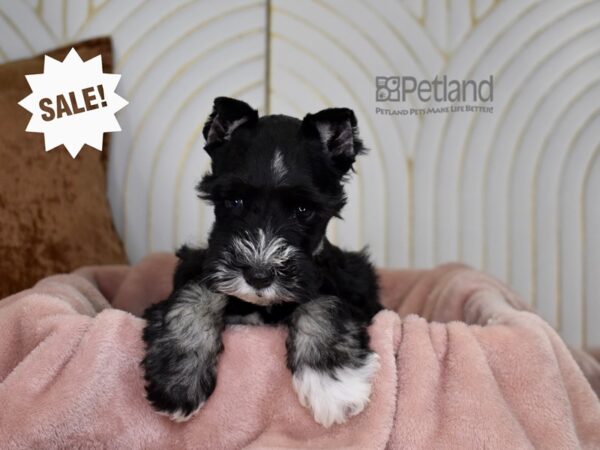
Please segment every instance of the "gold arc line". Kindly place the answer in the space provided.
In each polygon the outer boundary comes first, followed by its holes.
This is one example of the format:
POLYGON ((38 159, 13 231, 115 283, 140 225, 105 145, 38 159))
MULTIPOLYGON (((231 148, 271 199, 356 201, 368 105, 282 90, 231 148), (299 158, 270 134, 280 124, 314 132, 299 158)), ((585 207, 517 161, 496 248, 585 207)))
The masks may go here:
MULTIPOLYGON (((503 110, 493 132, 493 136, 490 142, 495 142, 500 129, 511 110, 511 106, 519 96, 522 86, 526 84, 542 65, 564 47, 568 45, 588 31, 588 28, 582 32, 574 36, 570 40, 561 43, 531 68, 527 77, 524 81, 512 95, 503 110)), ((470 121, 461 155, 460 170, 458 180, 465 180, 463 175, 465 162, 472 137, 472 131, 479 119, 475 119, 470 121)), ((486 184, 490 168, 492 151, 487 151, 483 165, 484 174, 482 178, 484 185, 481 192, 485 192, 486 184)), ((486 233, 487 227, 483 227, 484 239, 482 243, 482 260, 484 267, 487 267, 487 242, 486 233)), ((510 249, 507 262, 507 274, 508 280, 512 280, 512 251, 510 249)), ((485 213, 487 204, 484 194, 481 199, 482 203, 481 215, 483 215, 483 223, 487 222, 485 213)), ((537 307, 536 288, 532 287, 532 297, 529 301, 535 309, 537 307)), ((459 250, 462 258, 462 250, 464 246, 464 237, 461 231, 459 235, 459 250)), ((510 245, 512 233, 511 228, 507 223, 506 231, 507 233, 507 244, 510 245)), ((508 62, 501 67, 500 74, 504 72, 515 58, 510 58, 508 62)), ((460 212, 464 206, 463 198, 461 195, 458 200, 460 212)), ((464 193, 464 182, 460 182, 459 191, 464 193)), ((509 172, 514 164, 514 155, 509 166, 509 172)), ((537 283, 537 276, 532 279, 532 286, 537 283)), ((532 269, 538 271, 534 262, 532 269)), ((510 205, 511 201, 507 199, 507 205, 510 205)), ((551 23, 547 28, 556 24, 551 23)), ((530 40, 536 39, 537 35, 530 40)), ((510 198, 510 193, 506 195, 510 198)), ((529 115, 531 118, 532 111, 529 115)))
POLYGON ((32 46, 18 27, 14 23, 10 18, 10 17, 5 14, 4 11, 0 10, 0 15, 6 22, 9 28, 13 30, 14 34, 20 38, 22 42, 28 50, 33 55, 36 51, 32 46))
MULTIPOLYGON (((492 40, 485 47, 478 58, 473 61, 472 68, 467 72, 467 76, 473 72, 482 58, 486 57, 489 50, 497 41, 497 37, 505 34, 514 24, 515 20, 517 20, 525 14, 534 9, 535 5, 533 5, 521 12, 521 15, 506 25, 494 35, 492 40)), ((438 207, 438 197, 436 192, 434 192, 431 212, 432 220, 432 234, 430 235, 433 261, 434 263, 438 261, 438 257, 437 244, 438 240, 437 235, 437 230, 435 226, 438 207)), ((437 148, 432 150, 435 156, 432 160, 433 179, 437 180, 439 171, 437 154, 440 155, 442 143, 447 131, 449 118, 445 118, 442 130, 437 148)), ((416 149, 420 148, 420 143, 422 139, 422 134, 425 128, 421 128, 421 133, 417 136, 416 149)), ((441 69, 440 73, 445 72, 448 67, 448 63, 441 69)), ((412 225, 413 229, 418 225, 414 222, 412 225)), ((469 36, 473 34, 471 32, 469 36)))
MULTIPOLYGON (((291 68, 280 64, 279 67, 282 71, 288 73, 295 78, 308 90, 321 100, 325 107, 333 106, 334 102, 329 98, 319 89, 312 84, 310 80, 306 79, 302 74, 291 68)), ((359 172, 356 178, 356 182, 358 186, 358 202, 361 210, 363 210, 364 201, 363 182, 359 172)), ((359 236, 359 241, 362 239, 359 245, 364 245, 364 232, 360 231, 364 229, 364 217, 359 214, 358 221, 359 228, 358 232, 359 236)), ((335 243, 339 245, 338 236, 339 219, 330 221, 332 228, 332 233, 335 243)))
MULTIPOLYGON (((556 47, 552 49, 553 51, 540 60, 530 70, 528 76, 515 91, 508 100, 500 115, 499 119, 493 133, 493 137, 489 140, 494 143, 501 127, 509 113, 514 102, 518 98, 523 85, 527 83, 540 67, 564 47, 570 44, 582 35, 590 31, 587 29, 582 32, 574 36, 568 41, 562 42, 556 47)), ((484 163, 484 175, 482 179, 486 181, 489 170, 491 154, 487 151, 484 163)), ((466 141, 464 148, 468 148, 471 141, 471 132, 476 124, 476 120, 472 120, 469 125, 466 141)), ((460 172, 459 179, 463 179, 464 166, 467 156, 465 150, 461 154, 460 172)), ((486 265, 487 257, 487 253, 484 249, 488 246, 482 244, 482 260, 486 265)), ((482 199, 482 214, 485 209, 486 202, 482 199)), ((459 200, 460 206, 461 211, 463 206, 462 197, 459 200)), ((463 245, 462 237, 461 235, 460 247, 461 253, 463 245)), ((503 66, 499 73, 503 73, 507 69, 503 66)), ((461 184, 461 192, 464 191, 464 184, 461 184)), ((507 269, 510 273, 511 267, 510 262, 507 269)), ((512 57, 506 66, 513 62, 512 57)), ((486 189, 484 185, 482 192, 486 189)))
POLYGON ((122 238, 125 243, 127 240, 127 204, 128 180, 131 167, 131 162, 142 130, 150 114, 166 90, 170 88, 173 83, 190 67, 199 60, 203 58, 208 54, 220 48, 225 47, 233 42, 249 35, 261 33, 261 29, 257 28, 234 36, 219 42, 211 47, 205 49, 179 68, 171 78, 167 80, 155 97, 151 104, 146 108, 141 120, 137 126, 126 159, 122 198, 123 233, 122 238))
MULTIPOLYGON (((290 106, 298 117, 302 117, 306 112, 297 102, 282 92, 278 91, 275 89, 271 89, 269 98, 272 96, 281 99, 290 106)), ((331 240, 333 243, 337 243, 337 223, 332 220, 329 224, 326 231, 332 230, 330 231, 333 236, 331 240)), ((332 103, 328 100, 324 100, 320 98, 322 105, 329 105, 332 103)), ((313 86, 308 86, 308 90, 313 90, 313 86)), ((319 92, 313 91, 314 95, 320 94, 319 92)), ((301 80, 297 80, 301 83, 304 82, 301 80)), ((285 70, 285 66, 281 68, 285 70)), ((294 75, 288 71, 293 77, 294 75)))
MULTIPOLYGON (((232 15, 242 12, 248 9, 253 9, 258 6, 253 4, 245 7, 229 11, 201 22, 197 23, 174 41, 167 46, 150 61, 143 70, 141 75, 134 80, 131 84, 131 89, 126 93, 129 97, 133 97, 136 93, 142 80, 144 79, 149 69, 148 68, 156 67, 158 62, 170 51, 200 29, 207 26, 210 23, 214 23, 232 15)), ((213 48, 222 42, 228 42, 247 35, 248 33, 264 30, 261 26, 249 29, 231 36, 227 40, 221 41, 209 48, 213 48)), ((182 67, 189 65, 188 63, 182 67)))
POLYGON ((225 67, 221 70, 213 74, 192 90, 183 103, 179 105, 176 111, 172 114, 165 132, 162 136, 158 145, 153 153, 150 177, 150 187, 147 192, 147 211, 146 215, 147 219, 147 225, 146 246, 151 252, 153 248, 153 240, 152 235, 153 229, 152 222, 153 204, 152 199, 154 192, 154 183, 160 152, 175 121, 178 117, 183 109, 193 100, 196 95, 200 92, 209 84, 234 68, 238 68, 257 61, 260 61, 263 57, 262 52, 237 61, 225 67))
MULTIPOLYGON (((557 22, 563 19, 570 14, 574 10, 570 10, 547 24, 541 29, 537 30, 524 44, 529 44, 539 36, 543 32, 556 25, 557 22)), ((502 124, 508 114, 510 107, 514 102, 514 100, 517 95, 513 94, 507 103, 498 121, 498 123, 502 124)), ((554 52, 549 54, 533 67, 530 73, 534 73, 542 63, 548 60, 556 51, 561 49, 567 43, 561 43, 554 52)), ((487 151, 484 163, 484 175, 482 179, 485 181, 489 172, 491 154, 487 151)), ((484 239, 482 247, 483 252, 482 257, 485 265, 487 258, 487 239, 484 239)), ((501 68, 500 73, 503 73, 505 69, 515 58, 514 54, 501 68)), ((494 131, 494 136, 489 142, 494 142, 498 133, 498 125, 494 131)), ((511 271, 511 263, 509 258, 507 269, 507 274, 509 275, 511 271)), ((483 205, 482 214, 484 214, 486 204, 484 199, 482 199, 483 205)), ((534 8, 533 8, 525 12, 525 14, 529 14, 534 8)), ((485 184, 482 188, 482 191, 485 191, 485 184)), ((461 164, 461 172, 462 174, 463 164, 461 164)), ((460 159, 464 161, 464 156, 460 159)), ((484 219, 482 222, 485 222, 485 214, 484 219)), ((506 239, 510 239, 509 235, 506 239)), ((574 37, 574 38, 579 36, 579 34, 574 37)), ((470 142, 470 137, 467 141, 470 142)), ((519 88, 517 92, 521 89, 519 88)))
MULTIPOLYGON (((588 268, 585 263, 588 251, 586 246, 582 244, 583 269, 582 285, 583 289, 582 292, 584 301, 582 303, 583 310, 582 330, 583 336, 582 345, 583 349, 587 347, 588 335, 587 337, 588 329, 587 305, 589 292, 587 288, 588 274, 588 268)), ((600 156, 600 145, 598 145, 590 159, 590 163, 587 165, 582 184, 581 197, 580 203, 584 206, 587 197, 589 180, 591 173, 592 167, 594 167, 596 159, 600 156)), ((584 243, 587 235, 587 223, 585 219, 585 208, 581 208, 582 239, 584 243)), ((600 343, 594 343, 594 345, 598 345, 600 343)))
POLYGON ((105 2, 96 7, 91 3, 91 9, 89 14, 85 21, 80 25, 73 35, 72 38, 73 41, 77 41, 80 35, 87 26, 88 24, 93 18, 99 12, 104 8, 108 1, 105 2))
MULTIPOLYGON (((296 20, 308 28, 325 37, 325 41, 329 42, 335 47, 339 48, 343 54, 347 56, 360 70, 370 81, 373 81, 374 77, 369 70, 360 59, 345 46, 334 38, 336 37, 318 27, 317 27, 303 17, 283 9, 274 8, 274 12, 278 13, 289 18, 296 20)), ((403 132, 399 129, 400 140, 404 149, 408 148, 408 139, 405 137, 403 132)), ((390 63, 386 59, 385 62, 390 63)), ((394 69, 393 64, 391 69, 394 69)))
MULTIPOLYGON (((155 31, 159 23, 163 23, 178 12, 184 9, 197 0, 188 0, 186 3, 182 3, 177 5, 167 13, 160 16, 148 28, 138 39, 134 40, 132 44, 124 51, 119 60, 115 65, 116 72, 119 68, 119 65, 126 61, 131 52, 143 38, 148 35, 150 31, 155 31)), ((116 34, 123 24, 133 16, 139 13, 148 3, 139 3, 137 7, 131 10, 124 16, 121 19, 113 28, 111 34, 116 34)))
MULTIPOLYGON (((532 294, 531 303, 534 308, 537 308, 537 237, 535 232, 536 228, 536 221, 535 214, 531 210, 530 223, 530 229, 532 237, 531 247, 532 269, 532 294)), ((534 117, 534 113, 539 109, 539 105, 543 104, 547 99, 547 97, 542 97, 537 101, 535 105, 531 110, 521 130, 515 143, 515 149, 521 149, 524 138, 524 131, 531 123, 534 117)), ((539 170, 540 154, 544 154, 544 148, 550 137, 546 136, 543 141, 535 160, 534 169, 534 176, 532 182, 532 203, 534 206, 537 195, 533 187, 536 183, 538 170, 539 170)), ((568 70, 562 73, 561 77, 551 84, 548 92, 553 92, 554 88, 567 77, 576 72, 581 64, 575 64, 568 70)), ((514 173, 515 165, 515 157, 510 160, 508 179, 511 179, 514 173)), ((574 101, 578 100, 585 92, 582 93, 571 99, 565 106, 563 110, 570 108, 574 101)), ((512 226, 507 227, 507 241, 509 244, 512 240, 512 226)), ((509 280, 512 279, 512 262, 510 261, 507 268, 508 272, 509 280)), ((508 186, 507 196, 510 201, 512 191, 511 186, 508 186)), ((558 324, 560 324, 561 319, 560 316, 556 318, 558 324)), ((561 294, 557 291, 557 303, 561 294)), ((588 86, 595 83, 598 80, 593 80, 588 86)), ((589 59, 586 56, 582 61, 589 59)), ((594 55, 600 53, 594 51, 594 55)), ((512 202, 508 201, 509 206, 512 202)), ((553 133, 551 129, 550 135, 553 133)))
MULTIPOLYGON (((381 173, 385 175, 385 156, 383 152, 383 147, 376 132, 376 128, 373 123, 362 104, 362 101, 356 97, 354 91, 342 75, 344 75, 335 71, 330 65, 317 55, 300 45, 284 36, 273 32, 272 37, 281 40, 302 53, 313 59, 335 77, 346 90, 357 106, 362 113, 368 127, 372 133, 377 149, 375 153, 378 157, 378 161, 380 165, 381 173)), ((384 203, 388 208, 390 205, 388 193, 384 183, 383 196, 384 194, 384 203)), ((384 229, 385 242, 388 241, 388 226, 387 221, 383 221, 384 229)), ((385 265, 389 261, 388 254, 388 246, 384 244, 384 257, 385 265)), ((362 230, 362 240, 364 243, 364 230, 362 230)))
MULTIPOLYGON (((335 16, 340 20, 359 33, 367 43, 373 47, 379 55, 382 60, 391 68, 394 74, 398 74, 402 71, 396 65, 385 53, 376 40, 362 30, 361 25, 357 23, 351 18, 345 15, 340 11, 334 9, 325 3, 319 0, 314 0, 315 4, 325 9, 335 16)), ((408 159, 412 157, 410 145, 408 145, 409 137, 405 137, 400 125, 392 127, 392 128, 398 139, 402 142, 408 153, 404 156, 408 159)), ((422 75, 427 77, 428 73, 421 66, 419 60, 415 59, 405 46, 404 47, 413 61, 422 71, 422 75)), ((411 96, 408 100, 412 106, 415 106, 415 99, 411 96)), ((422 121, 422 116, 417 116, 417 126, 420 126, 422 121)), ((377 15, 374 16, 378 19, 381 20, 377 15)), ((417 128, 415 135, 419 132, 417 128)))
MULTIPOLYGON (((184 151, 179 159, 176 178, 175 180, 174 201, 173 233, 172 238, 173 247, 178 246, 180 241, 179 230, 179 212, 181 208, 181 185, 183 177, 183 172, 195 143, 204 126, 204 121, 200 121, 193 130, 184 147, 184 151)), ((238 98, 242 94, 251 90, 264 83, 260 80, 242 86, 241 88, 230 94, 234 98, 238 98)), ((224 72, 222 72, 206 80, 202 84, 204 88, 224 72)), ((202 224, 203 220, 202 208, 200 208, 200 219, 199 224, 202 224)), ((206 171, 203 169, 202 174, 206 171)))
MULTIPOLYGON (((156 56, 147 67, 151 67, 155 65, 157 60, 161 59, 165 54, 175 46, 184 40, 199 29, 214 21, 220 20, 225 17, 233 13, 237 13, 258 7, 260 3, 252 3, 244 6, 227 9, 196 23, 183 34, 178 36, 178 38, 156 56)), ((171 11, 160 19, 160 22, 156 23, 137 39, 130 46, 123 54, 116 64, 117 69, 127 62, 133 52, 148 35, 155 32, 158 27, 164 20, 169 18, 180 12, 197 0, 192 0, 188 3, 183 4, 171 11)))
MULTIPOLYGON (((397 27, 392 24, 385 15, 384 15, 376 8, 372 8, 371 12, 379 18, 385 26, 403 45, 407 52, 411 55, 418 66, 424 74, 432 74, 426 68, 423 62, 419 57, 417 52, 410 43, 403 35, 399 33, 397 27)), ((419 28, 423 30, 423 35, 428 39, 430 44, 437 53, 441 63, 446 62, 446 56, 435 44, 421 22, 417 19, 414 24, 419 28)), ((415 18, 408 11, 407 13, 409 16, 415 18)))
MULTIPOLYGON (((279 67, 282 72, 286 72, 296 79, 309 91, 318 98, 324 106, 331 106, 335 103, 324 94, 300 73, 291 68, 280 64, 279 67)), ((338 233, 339 219, 331 221, 329 227, 331 227, 331 233, 333 237, 332 239, 334 243, 338 243, 338 233)), ((356 182, 358 185, 359 204, 361 208, 364 203, 363 196, 363 184, 361 176, 356 176, 356 182)), ((364 226, 363 222, 364 218, 360 214, 358 218, 359 228, 359 240, 360 238, 361 230, 364 226)), ((305 113, 301 108, 297 107, 297 109, 301 115, 305 113)), ((285 95, 277 94, 285 99, 285 95)))
MULTIPOLYGON (((539 5, 534 4, 525 9, 513 20, 499 31, 494 38, 493 43, 487 46, 481 57, 477 60, 477 64, 472 67, 467 74, 468 78, 479 66, 479 64, 483 58, 487 57, 489 50, 495 46, 499 41, 507 35, 509 30, 526 17, 534 12, 539 5)), ((459 160, 459 171, 457 179, 458 202, 458 210, 462 212, 463 206, 462 198, 463 178, 464 166, 466 159, 465 153, 471 141, 472 131, 478 119, 478 115, 470 120, 466 136, 461 148, 459 160)), ((482 258, 483 268, 487 267, 487 251, 486 229, 485 225, 486 221, 485 210, 486 203, 484 200, 481 212, 483 216, 482 224, 484 224, 482 248, 483 253, 482 258)), ((458 245, 459 257, 462 257, 462 249, 464 244, 463 237, 463 226, 461 218, 459 213, 458 217, 459 239, 458 245)), ((517 57, 514 53, 502 64, 496 74, 496 78, 504 72, 517 57)), ((528 44, 536 38, 543 31, 555 24, 556 20, 554 20, 549 24, 538 30, 532 35, 524 41, 523 46, 528 44)), ((447 129, 445 126, 442 138, 446 137, 447 129)), ((483 180, 487 179, 487 172, 484 173, 483 180)), ((489 151, 486 155, 486 163, 488 160, 489 151)), ((511 251, 509 255, 507 259, 510 260, 511 251)), ((495 127, 496 135, 498 127, 495 127)), ((505 117, 503 112, 501 118, 505 117)), ((482 191, 485 192, 485 185, 482 191)))
MULTIPOLYGON (((562 295, 561 290, 562 286, 561 273, 561 257, 560 215, 560 205, 557 201, 559 208, 557 224, 558 225, 557 236, 557 244, 556 248, 558 267, 554 267, 557 293, 555 305, 556 321, 556 328, 560 331, 562 327, 562 295)), ((534 176, 532 182, 532 205, 537 204, 538 192, 536 188, 540 170, 540 165, 546 152, 550 138, 558 127, 552 127, 550 134, 546 136, 541 146, 536 158, 534 168, 534 176)), ((596 79, 585 85, 578 95, 571 99, 561 110, 567 113, 584 97, 592 86, 600 85, 600 79, 596 79)), ((534 245, 534 255, 537 261, 537 238, 535 234, 537 219, 536 215, 532 211, 532 233, 534 245)), ((579 136, 584 129, 580 127, 570 140, 569 145, 573 143, 574 139, 579 136)), ((559 175, 562 175, 563 163, 560 170, 559 175)), ((565 116, 565 114, 560 114, 559 120, 565 116)), ((595 112, 600 111, 598 107, 595 112)))
MULTIPOLYGON (((529 301, 533 308, 537 309, 538 305, 537 284, 538 284, 537 273, 538 266, 537 251, 536 218, 533 210, 530 211, 530 232, 532 237, 530 250, 531 266, 530 280, 531 284, 531 297, 529 301)), ((524 137, 524 131, 531 122, 538 105, 544 102, 544 97, 537 102, 535 107, 531 109, 526 124, 522 127, 511 156, 508 174, 509 181, 514 173, 516 152, 522 145, 524 137)), ((588 2, 565 12, 546 25, 542 28, 537 30, 526 43, 529 44, 532 40, 536 38, 544 31, 550 29, 562 20, 584 8, 589 6, 588 2)), ((507 222, 507 243, 511 249, 510 253, 512 256, 512 236, 513 232, 511 224, 507 222)), ((512 279, 512 275, 513 257, 507 258, 507 277, 510 283, 512 279)), ((508 209, 510 212, 512 186, 507 183, 507 201, 508 209)), ((557 285, 555 308, 556 311, 556 303, 561 303, 558 276, 556 281, 557 285)), ((589 27, 569 40, 568 43, 573 41, 593 27, 589 27)), ((532 183, 532 205, 535 205, 536 191, 532 183)), ((566 75, 577 69, 577 65, 570 70, 563 73, 559 81, 565 78, 566 75)), ((562 321, 562 313, 555 318, 558 329, 562 321)), ((486 164, 485 169, 487 173, 489 169, 490 159, 486 157, 486 164)), ((558 84, 558 81, 553 83, 549 91, 552 92, 552 88, 558 84)), ((539 152, 536 159, 535 168, 539 163, 539 152)), ((535 183, 537 169, 535 169, 533 183, 535 183)), ((558 47, 559 51, 566 44, 564 44, 558 47)), ((557 233, 557 245, 559 245, 559 239, 557 233)), ((547 137, 543 142, 547 142, 547 137)), ((543 152, 544 143, 541 150, 543 152)))
POLYGON ((84 31, 87 26, 93 19, 100 12, 105 8, 107 4, 112 3, 110 2, 114 0, 107 0, 96 7, 92 7, 91 13, 89 14, 87 19, 80 25, 73 35, 71 39, 74 42, 78 40, 80 35, 84 31))
MULTIPOLYGON (((430 10, 428 1, 426 0, 424 3, 425 7, 424 8, 424 12, 422 20, 420 22, 422 25, 422 29, 426 30, 426 35, 431 36, 431 31, 427 26, 427 19, 429 15, 430 10)), ((430 40, 432 45, 438 51, 445 61, 449 61, 448 54, 445 50, 441 48, 437 40, 432 37, 430 40)))
MULTIPOLYGON (((313 0, 315 3, 332 14, 338 17, 342 22, 346 22, 349 27, 354 29, 375 51, 386 64, 393 70, 395 74, 400 73, 400 69, 389 57, 379 45, 376 40, 371 37, 368 33, 364 32, 360 24, 355 21, 350 17, 344 14, 344 9, 338 11, 332 8, 325 3, 319 0, 313 0)), ((411 96, 408 101, 415 107, 415 101, 411 96)), ((423 77, 429 74, 426 72, 422 72, 423 77)))
POLYGON ((41 1, 38 3, 39 7, 38 9, 37 7, 33 10, 33 14, 38 17, 37 18, 41 26, 45 29, 48 34, 54 41, 53 45, 57 45, 56 44, 61 41, 59 39, 54 32, 48 25, 45 21, 43 17, 43 8, 42 6, 43 2, 41 1))
MULTIPOLYGON (((525 9, 509 23, 496 33, 494 39, 489 43, 476 61, 474 61, 472 66, 467 73, 467 78, 479 68, 479 64, 483 58, 487 57, 490 48, 493 48, 501 39, 507 35, 509 30, 526 17, 534 13, 541 6, 534 4, 525 9)), ((463 205, 461 192, 465 159, 465 150, 468 146, 471 140, 471 132, 478 118, 474 117, 469 121, 468 132, 460 150, 459 165, 459 173, 456 182, 458 210, 462 211, 463 205)), ((562 14, 538 30, 525 40, 523 45, 528 44, 544 31, 554 25, 557 21, 562 19, 570 14, 572 10, 562 14)), ((484 224, 483 234, 484 238, 482 244, 483 258, 482 262, 484 268, 487 267, 487 254, 486 221, 485 208, 486 204, 483 199, 483 207, 480 212, 483 216, 482 224, 484 224)), ((457 215, 458 237, 458 245, 457 249, 460 255, 462 255, 463 240, 463 226, 460 214, 457 215)), ((443 142, 448 131, 452 118, 445 118, 440 140, 440 144, 443 142)), ((508 60, 501 65, 497 73, 502 74, 510 64, 517 56, 513 54, 508 60)), ((436 217, 439 206, 439 197, 435 194, 434 199, 435 204, 434 211, 436 217)), ((434 245, 434 257, 436 261, 440 259, 437 250, 437 245, 434 245)), ((436 161, 435 166, 435 179, 438 180, 439 166, 436 161)), ((507 260, 508 267, 510 267, 511 252, 509 250, 507 260)), ((489 161, 489 151, 486 155, 486 161, 489 161)), ((483 180, 487 179, 487 170, 483 178, 483 180)), ((434 238, 437 243, 437 229, 434 238)), ((510 278, 510 272, 506 275, 510 278)))
MULTIPOLYGON (((559 218, 558 223, 559 242, 557 248, 557 259, 559 267, 557 270, 557 279, 559 280, 556 307, 556 315, 558 319, 562 318, 562 293, 562 275, 563 271, 562 256, 562 246, 560 245, 563 240, 560 233, 561 229, 561 217, 560 213, 561 207, 561 202, 557 200, 559 218)), ((600 106, 592 112, 577 131, 572 137, 567 148, 572 150, 580 140, 583 134, 587 131, 590 124, 600 116, 600 106)), ((561 187, 565 182, 565 167, 568 163, 569 157, 573 152, 570 150, 565 156, 564 161, 560 166, 560 170, 558 178, 559 182, 557 188, 558 192, 561 192, 561 187)), ((579 325, 581 326, 581 342, 584 342, 583 322, 586 320, 583 312, 584 304, 587 300, 584 294, 582 295, 581 316, 581 321, 579 325)), ((584 246, 583 242, 584 238, 582 233, 579 237, 581 242, 582 271, 581 276, 585 271, 584 246)), ((585 210, 585 206, 580 198, 580 214, 585 210)), ((559 319, 557 322, 557 328, 560 329, 562 323, 559 319)), ((581 233, 584 225, 580 221, 580 231, 581 233)), ((579 189, 580 197, 583 188, 583 184, 579 189)), ((586 166, 586 174, 589 167, 589 162, 586 166)), ((583 292, 583 283, 582 285, 582 294, 583 292)), ((596 147, 600 148, 600 144, 596 147)))

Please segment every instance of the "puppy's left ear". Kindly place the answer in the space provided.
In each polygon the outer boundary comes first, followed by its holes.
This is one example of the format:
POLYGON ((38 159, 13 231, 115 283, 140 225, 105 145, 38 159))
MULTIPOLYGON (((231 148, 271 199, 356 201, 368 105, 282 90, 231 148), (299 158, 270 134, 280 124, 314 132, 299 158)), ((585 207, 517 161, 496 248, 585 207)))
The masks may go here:
POLYGON ((217 147, 230 140, 232 133, 241 126, 250 125, 254 123, 258 120, 258 112, 252 108, 246 103, 236 99, 225 97, 218 97, 214 99, 213 110, 206 122, 203 128, 203 134, 206 141, 205 149, 212 157, 212 153, 217 147))
POLYGON ((318 137, 322 144, 324 150, 331 159, 335 167, 342 175, 348 172, 358 155, 367 152, 359 136, 356 117, 351 109, 345 108, 330 108, 321 111, 315 114, 307 114, 303 120, 302 127, 303 134, 308 137, 318 137))

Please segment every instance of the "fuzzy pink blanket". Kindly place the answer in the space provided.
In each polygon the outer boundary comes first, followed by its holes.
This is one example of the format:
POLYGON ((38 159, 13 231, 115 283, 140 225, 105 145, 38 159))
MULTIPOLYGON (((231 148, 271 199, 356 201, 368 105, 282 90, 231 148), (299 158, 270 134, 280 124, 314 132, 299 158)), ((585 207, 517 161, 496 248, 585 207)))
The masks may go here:
MULTIPOLYGON (((199 413, 188 423, 176 423, 154 412, 145 400, 140 362, 144 352, 140 334, 145 322, 138 317, 146 306, 167 296, 175 261, 172 255, 152 255, 134 267, 85 268, 74 274, 49 277, 29 290, 0 301, 0 449, 111 448, 121 449, 348 448, 358 449, 399 448, 600 448, 600 402, 567 347, 549 325, 525 308, 522 302, 505 286, 487 276, 455 264, 428 271, 380 271, 384 305, 393 310, 379 313, 370 329, 373 349, 381 356, 381 367, 375 379, 371 401, 365 411, 344 424, 326 429, 315 423, 310 412, 301 406, 292 388, 291 375, 285 367, 285 328, 231 326, 224 333, 224 351, 219 364, 217 389, 199 413)), ((593 358, 578 352, 584 372, 596 383, 600 368, 593 358)))

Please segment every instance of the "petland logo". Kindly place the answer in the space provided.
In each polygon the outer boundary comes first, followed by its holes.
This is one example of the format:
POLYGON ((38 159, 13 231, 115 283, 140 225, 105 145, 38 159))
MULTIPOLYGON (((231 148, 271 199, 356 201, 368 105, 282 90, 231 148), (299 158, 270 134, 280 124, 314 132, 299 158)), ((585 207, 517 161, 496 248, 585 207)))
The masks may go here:
POLYGON ((411 76, 376 76, 376 102, 406 102, 409 95, 415 96, 420 102, 429 106, 420 108, 414 107, 403 109, 389 109, 377 107, 376 114, 393 115, 420 115, 432 113, 465 112, 493 112, 493 106, 480 106, 481 103, 492 104, 494 99, 494 78, 491 74, 488 79, 476 80, 450 80, 445 74, 441 77, 436 76, 433 80, 419 80, 411 76), (431 102, 445 103, 447 105, 433 106, 431 102))

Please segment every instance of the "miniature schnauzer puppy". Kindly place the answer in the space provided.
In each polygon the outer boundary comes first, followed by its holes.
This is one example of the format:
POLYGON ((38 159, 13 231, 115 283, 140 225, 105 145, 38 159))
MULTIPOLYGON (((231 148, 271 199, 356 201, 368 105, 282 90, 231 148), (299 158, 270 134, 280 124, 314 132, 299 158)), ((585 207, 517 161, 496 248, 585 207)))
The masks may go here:
POLYGON ((200 197, 214 204, 215 220, 206 248, 182 247, 178 252, 179 261, 174 278, 174 289, 167 299, 150 307, 144 314, 147 324, 142 335, 148 349, 142 363, 145 373, 147 397, 155 409, 177 420, 187 420, 199 409, 215 389, 218 357, 223 348, 220 335, 227 324, 275 325, 282 324, 288 326, 287 365, 293 376, 293 386, 303 406, 310 408, 316 421, 326 427, 343 422, 362 411, 369 399, 373 377, 379 365, 378 357, 369 347, 367 327, 380 306, 375 272, 365 253, 341 251, 325 238, 327 223, 338 216, 346 201, 343 185, 357 155, 366 152, 358 135, 356 117, 350 109, 334 108, 308 115, 302 120, 282 115, 258 116, 258 112, 242 101, 221 97, 214 100, 214 108, 203 129, 212 165, 197 187, 200 197))

